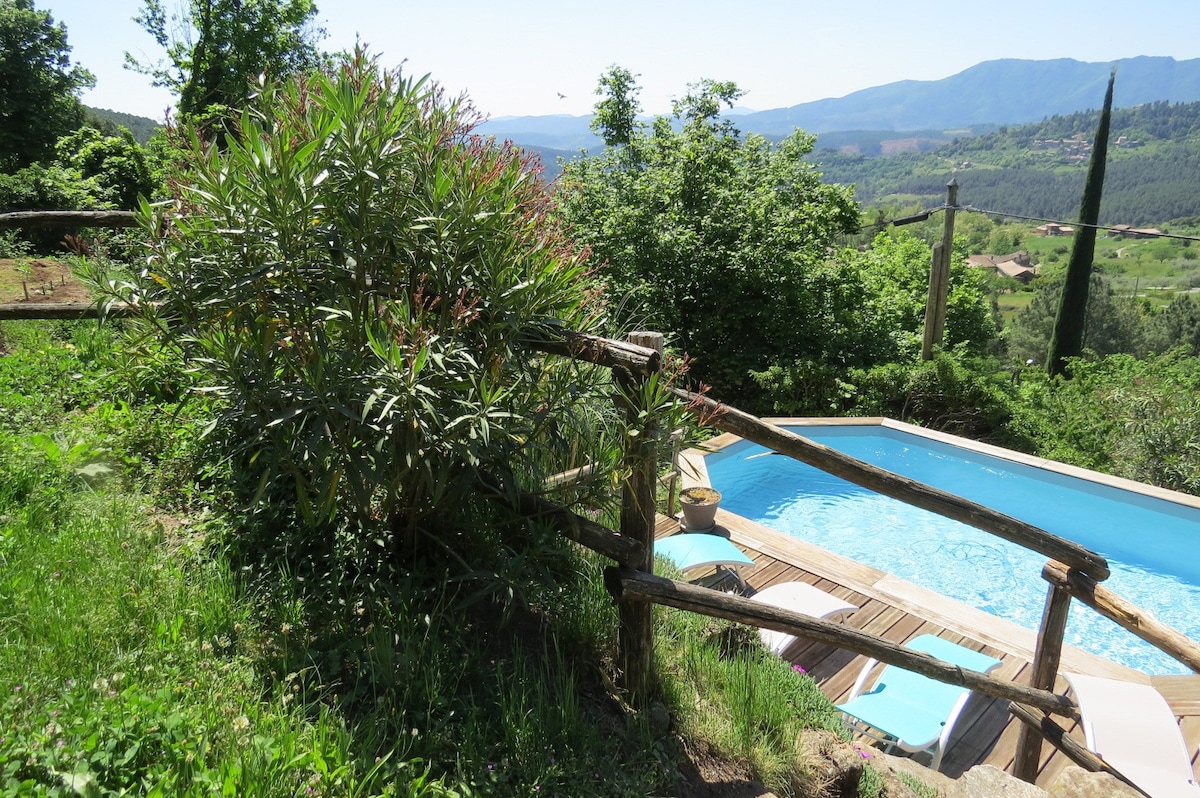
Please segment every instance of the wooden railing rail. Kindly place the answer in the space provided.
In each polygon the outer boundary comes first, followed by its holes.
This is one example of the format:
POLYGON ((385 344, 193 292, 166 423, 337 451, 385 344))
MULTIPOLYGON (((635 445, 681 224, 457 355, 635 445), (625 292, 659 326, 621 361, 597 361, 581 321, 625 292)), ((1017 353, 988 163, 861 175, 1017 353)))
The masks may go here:
POLYGON ((92 211, 19 211, 0 214, 0 230, 20 228, 31 229, 42 229, 58 227, 132 227, 137 225, 136 214, 131 211, 109 210, 94 210, 92 211))
POLYGON ((604 572, 607 590, 619 601, 635 600, 669 606, 692 612, 792 634, 864 655, 910 670, 940 681, 961 686, 1007 700, 1018 701, 1045 711, 1074 718, 1078 717, 1078 706, 1068 697, 1002 680, 936 659, 927 654, 911 651, 881 637, 846 626, 741 597, 635 570, 610 567, 604 572))
POLYGON ((648 376, 657 372, 661 367, 661 353, 653 348, 575 332, 556 332, 555 337, 530 337, 521 342, 526 346, 537 351, 568 357, 615 369, 623 369, 634 375, 648 376))
POLYGON ((706 424, 737 435, 871 490, 975 527, 1069 565, 1101 581, 1111 573, 1104 557, 1073 542, 1047 532, 1037 527, 949 493, 891 473, 763 421, 749 414, 701 395, 681 389, 673 389, 675 394, 688 402, 693 412, 706 424))
POLYGON ((1052 585, 1066 592, 1133 634, 1172 657, 1195 672, 1200 673, 1200 645, 1171 627, 1159 621, 1148 612, 1118 595, 1085 574, 1069 568, 1058 562, 1050 561, 1043 567, 1042 576, 1052 585))
POLYGON ((520 492, 517 497, 519 511, 525 516, 547 518, 562 528, 563 534, 570 539, 627 567, 633 567, 645 561, 646 549, 642 542, 622 535, 596 522, 578 515, 566 508, 532 493, 520 492))
MULTIPOLYGON (((9 320, 72 320, 97 319, 101 317, 101 308, 94 303, 28 302, 0 303, 0 321, 9 320)), ((123 303, 113 303, 105 307, 103 315, 112 318, 133 316, 138 314, 138 309, 134 306, 123 303)))

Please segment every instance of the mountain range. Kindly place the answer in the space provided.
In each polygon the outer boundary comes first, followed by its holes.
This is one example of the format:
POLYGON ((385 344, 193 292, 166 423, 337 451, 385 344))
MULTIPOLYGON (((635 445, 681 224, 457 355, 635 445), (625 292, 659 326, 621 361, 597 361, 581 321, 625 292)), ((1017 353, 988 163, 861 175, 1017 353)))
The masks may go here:
MULTIPOLYGON (((1002 59, 984 62, 949 77, 931 81, 904 80, 855 92, 848 95, 736 116, 739 129, 773 138, 787 136, 796 126, 817 135, 840 131, 882 131, 947 130, 985 125, 1019 124, 1100 107, 1110 69, 1118 69, 1113 106, 1121 109, 1155 101, 1186 102, 1200 100, 1200 59, 1178 61, 1170 57, 1141 56, 1112 62, 1083 62, 1067 58, 1047 60, 1002 59)), ((478 131, 536 149, 576 150, 603 146, 589 128, 591 116, 552 115, 498 118, 484 123, 478 131)))

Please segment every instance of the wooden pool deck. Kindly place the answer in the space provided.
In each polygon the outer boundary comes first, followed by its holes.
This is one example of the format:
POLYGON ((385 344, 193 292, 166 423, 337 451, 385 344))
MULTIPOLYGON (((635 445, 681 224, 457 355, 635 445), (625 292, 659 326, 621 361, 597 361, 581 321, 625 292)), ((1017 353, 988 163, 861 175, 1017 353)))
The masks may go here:
MULTIPOLYGON (((860 607, 845 620, 847 625, 902 644, 921 634, 933 634, 1003 660, 992 675, 1028 685, 1036 634, 1015 624, 724 511, 718 511, 718 533, 725 534, 756 562, 741 573, 755 590, 786 581, 805 581, 860 607)), ((975 693, 959 721, 954 738, 944 757, 941 771, 954 778, 976 764, 989 764, 1011 773, 1020 723, 1008 713, 1008 702, 975 693)), ((1062 670, 1152 683, 1160 691, 1177 716, 1199 778, 1197 748, 1200 743, 1200 675, 1152 677, 1079 650, 1065 646, 1062 658, 1062 670)), ((866 657, 828 646, 799 639, 783 656, 804 667, 834 704, 845 701, 866 657)), ((1046 788, 1070 761, 1050 745, 1044 744, 1037 783, 1046 788)), ((660 515, 657 528, 659 538, 679 530, 677 521, 660 515)), ((1055 719, 1082 742, 1082 733, 1065 718, 1055 719)), ((1060 676, 1057 692, 1065 693, 1068 688, 1060 676)), ((1071 612, 1091 611, 1075 602, 1071 612)), ((1029 576, 1040 581, 1038 573, 1029 576)))

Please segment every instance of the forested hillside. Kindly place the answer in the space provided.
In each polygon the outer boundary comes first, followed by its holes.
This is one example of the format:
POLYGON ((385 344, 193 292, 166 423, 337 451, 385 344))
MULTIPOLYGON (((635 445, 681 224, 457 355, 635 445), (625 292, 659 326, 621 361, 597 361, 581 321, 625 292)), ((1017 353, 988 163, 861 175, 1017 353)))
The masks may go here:
MULTIPOLYGON (((1089 131, 1095 129, 1096 113, 1080 113, 1052 117, 1035 124, 1003 128, 981 137, 960 139, 927 153, 907 153, 878 159, 821 149, 812 156, 829 182, 854 183, 858 200, 869 205, 892 201, 936 204, 942 201, 947 181, 954 176, 960 184, 960 201, 980 208, 1051 218, 1071 219, 1077 211, 1089 146, 1089 131)), ((1147 224, 1200 214, 1200 196, 1194 189, 1200 181, 1200 103, 1174 104, 1161 102, 1113 112, 1113 140, 1101 214, 1101 223, 1147 224)))
POLYGON ((124 127, 130 130, 138 144, 145 145, 154 133, 161 127, 160 123, 148 118, 121 112, 84 106, 85 113, 89 120, 97 125, 102 131, 111 135, 115 133, 118 127, 124 127))

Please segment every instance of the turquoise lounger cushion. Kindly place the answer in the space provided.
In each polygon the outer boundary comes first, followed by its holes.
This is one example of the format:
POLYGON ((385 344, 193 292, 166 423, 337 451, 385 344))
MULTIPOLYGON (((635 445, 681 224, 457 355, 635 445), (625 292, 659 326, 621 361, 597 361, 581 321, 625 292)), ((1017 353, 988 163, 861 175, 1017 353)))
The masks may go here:
POLYGON ((680 533, 655 541, 655 554, 663 556, 670 560, 682 571, 708 566, 723 565, 735 566, 753 565, 753 560, 747 556, 735 545, 727 539, 716 535, 700 533, 680 533))

